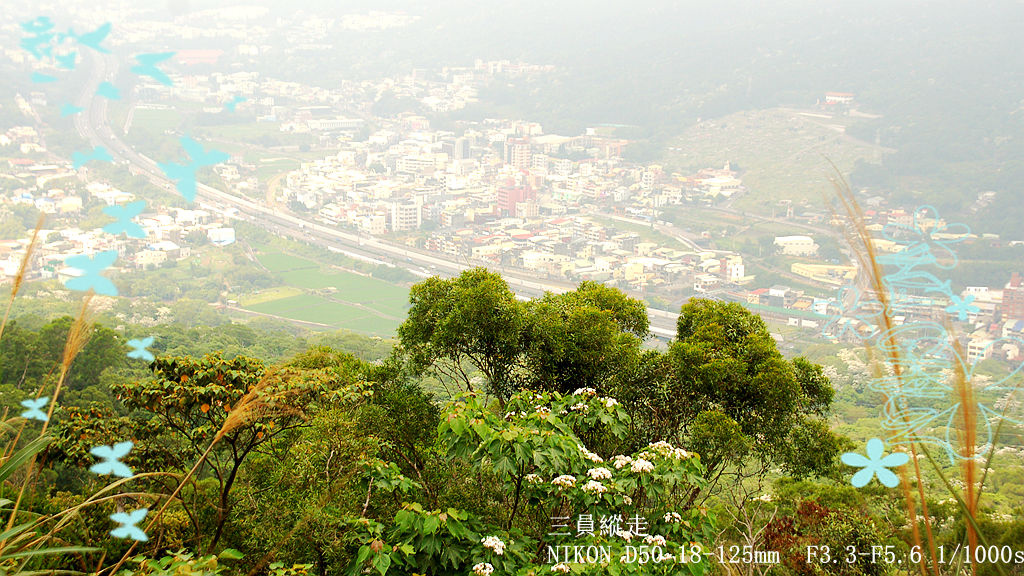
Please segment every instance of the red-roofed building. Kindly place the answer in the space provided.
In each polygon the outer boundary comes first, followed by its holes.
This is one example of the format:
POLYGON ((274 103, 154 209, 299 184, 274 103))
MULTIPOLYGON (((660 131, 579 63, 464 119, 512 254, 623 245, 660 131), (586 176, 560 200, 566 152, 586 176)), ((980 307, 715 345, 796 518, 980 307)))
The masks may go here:
POLYGON ((767 302, 769 295, 769 288, 758 288, 747 293, 746 301, 750 304, 761 304, 767 302))

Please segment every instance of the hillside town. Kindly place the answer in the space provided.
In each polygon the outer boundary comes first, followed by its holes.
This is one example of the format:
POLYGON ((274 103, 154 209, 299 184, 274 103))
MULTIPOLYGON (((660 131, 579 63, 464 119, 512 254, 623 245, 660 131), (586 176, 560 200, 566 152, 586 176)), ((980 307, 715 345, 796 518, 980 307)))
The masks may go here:
MULTIPOLYGON (((307 160, 271 179, 261 175, 262 160, 240 151, 215 169, 211 183, 239 196, 257 199, 302 218, 470 264, 557 281, 597 281, 643 297, 653 306, 671 309, 694 295, 745 303, 767 318, 834 338, 844 337, 833 320, 842 307, 838 290, 857 281, 858 269, 847 253, 822 254, 821 242, 842 236, 842 222, 808 205, 790 206, 772 219, 780 230, 760 253, 719 247, 727 232, 673 221, 673 214, 710 206, 726 212, 733 201, 750 193, 740 170, 728 163, 678 173, 658 164, 632 162, 623 155, 631 143, 611 126, 593 126, 577 134, 547 133, 540 123, 517 119, 462 120, 435 128, 429 116, 463 110, 477 102, 480 90, 493 81, 550 76, 555 66, 502 60, 476 60, 472 66, 424 70, 374 81, 348 82, 332 89, 279 80, 254 71, 226 71, 223 62, 255 60, 268 48, 245 42, 230 52, 208 49, 178 51, 170 85, 143 78, 131 88, 131 107, 120 130, 129 135, 138 114, 173 110, 177 106, 198 106, 203 128, 212 135, 229 112, 260 127, 260 138, 240 144, 282 154, 304 152, 307 160), (374 112, 386 100, 418 111, 374 112)), ((78 272, 62 264, 70 256, 117 249, 121 270, 146 269, 187 257, 196 241, 221 245, 236 241, 230 213, 208 207, 147 210, 138 217, 146 238, 115 237, 73 225, 89 206, 123 206, 139 199, 49 153, 36 121, 40 111, 53 105, 41 89, 17 97, 17 106, 26 122, 0 133, 0 153, 7 158, 1 172, 14 184, 2 198, 2 211, 24 206, 55 216, 58 227, 45 229, 33 273, 40 278, 66 278, 78 272)), ((975 309, 963 320, 966 348, 971 356, 1016 358, 1022 351, 993 345, 1002 335, 1020 335, 1024 315, 1018 275, 1004 286, 968 286, 960 296, 973 299, 975 309)), ((874 249, 884 255, 903 247, 883 234, 887 227, 915 227, 913 208, 892 206, 883 197, 865 196, 864 224, 875 236, 874 249)), ((0 274, 5 282, 16 274, 28 238, 10 238, 0 243, 0 274)), ((816 115, 851 113, 855 94, 825 91, 816 115)), ((924 300, 895 322, 938 317, 951 305, 947 300, 924 300)), ((347 22, 349 26, 390 27, 404 22, 382 13, 347 22)), ((23 54, 8 48, 3 55, 17 65, 29 65, 23 54)), ((939 231, 946 222, 933 221, 926 227, 939 231)), ((315 40, 320 24, 307 22, 315 40)))

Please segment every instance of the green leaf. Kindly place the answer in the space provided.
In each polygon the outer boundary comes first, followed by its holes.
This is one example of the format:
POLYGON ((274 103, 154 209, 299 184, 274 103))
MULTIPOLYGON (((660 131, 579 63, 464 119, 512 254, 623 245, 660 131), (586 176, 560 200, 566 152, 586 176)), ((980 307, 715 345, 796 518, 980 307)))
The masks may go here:
POLYGON ((374 559, 373 564, 374 568, 383 576, 385 575, 391 563, 391 558, 389 554, 380 554, 374 559))
POLYGON ((11 538, 28 530, 35 526, 35 521, 30 521, 14 527, 1 533, 0 534, 0 542, 5 542, 11 539, 11 538))
POLYGON ((431 534, 435 533, 438 529, 440 525, 440 518, 435 515, 428 515, 424 517, 423 531, 427 534, 431 534))
POLYGON ((45 548, 0 555, 0 560, 40 556, 59 555, 71 553, 85 553, 99 551, 101 548, 75 546, 73 547, 63 547, 45 548))
POLYGON ((12 473, 22 466, 31 458, 46 447, 54 438, 47 436, 43 436, 34 440, 12 455, 0 468, 0 483, 6 481, 12 473))
POLYGON ((456 417, 450 421, 450 428, 454 431, 456 435, 464 435, 467 430, 465 421, 461 418, 456 417))
POLYGON ((233 548, 229 548, 221 552, 218 556, 218 558, 228 560, 238 560, 244 557, 243 553, 233 548))
POLYGON ((356 560, 356 565, 362 565, 368 558, 370 554, 371 550, 368 545, 364 545, 359 548, 356 560))

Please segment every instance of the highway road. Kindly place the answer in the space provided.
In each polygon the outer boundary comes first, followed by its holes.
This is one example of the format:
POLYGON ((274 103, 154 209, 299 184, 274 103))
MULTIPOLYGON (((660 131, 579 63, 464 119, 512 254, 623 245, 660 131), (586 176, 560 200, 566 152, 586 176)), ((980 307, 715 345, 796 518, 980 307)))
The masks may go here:
MULTIPOLYGON (((317 245, 349 256, 382 264, 399 266, 421 276, 425 273, 432 275, 453 276, 474 266, 449 259, 442 255, 387 242, 377 238, 326 226, 233 194, 199 183, 196 200, 224 210, 234 208, 239 216, 276 234, 317 245)), ((111 129, 107 114, 108 100, 94 95, 99 83, 116 79, 120 64, 114 55, 102 56, 92 53, 92 71, 75 104, 86 110, 75 117, 76 130, 94 146, 104 146, 115 160, 169 192, 176 193, 175 183, 167 179, 154 160, 137 152, 121 140, 111 129)), ((575 284, 503 272, 503 277, 517 294, 535 296, 547 291, 560 293, 574 289, 575 284)), ((667 339, 674 337, 678 314, 648 308, 652 334, 660 338, 667 339)))

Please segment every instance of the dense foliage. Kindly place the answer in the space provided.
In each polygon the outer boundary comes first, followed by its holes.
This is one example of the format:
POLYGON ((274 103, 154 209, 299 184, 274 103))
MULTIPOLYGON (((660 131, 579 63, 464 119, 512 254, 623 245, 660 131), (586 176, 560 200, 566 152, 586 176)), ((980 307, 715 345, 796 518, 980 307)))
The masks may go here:
MULTIPOLYGON (((827 425, 835 391, 823 368, 803 358, 785 359, 761 319, 738 305, 696 299, 682 308, 675 339, 663 351, 641 347, 650 327, 642 303, 599 284, 584 283, 569 292, 519 302, 497 274, 476 268, 448 281, 433 277, 414 287, 410 312, 390 357, 373 356, 370 340, 338 336, 276 364, 238 353, 169 353, 186 345, 169 334, 150 363, 127 359, 123 336, 98 324, 70 360, 60 348, 82 324, 66 318, 28 328, 12 322, 0 341, 4 402, 13 410, 30 390, 51 391, 56 373, 65 387, 46 434, 32 440, 41 423, 9 418, 10 431, 21 430, 0 470, 5 493, 19 499, 12 520, 22 535, 0 550, 0 567, 9 572, 49 569, 141 575, 271 574, 275 576, 385 574, 699 574, 730 569, 729 559, 755 549, 779 553, 770 570, 779 574, 885 574, 893 567, 861 559, 835 566, 807 559, 808 546, 875 547, 907 554, 904 512, 897 492, 876 487, 856 491, 842 480, 836 457, 848 444, 827 425), (92 472, 96 448, 130 439, 132 448, 119 459, 135 476, 114 479, 92 472), (146 507, 143 542, 112 535, 111 515, 146 507)), ((964 534, 954 505, 931 501, 940 541, 955 545, 964 534)), ((1020 529, 986 518, 982 530, 1001 543, 1020 529)), ((252 334, 253 347, 277 337, 252 334)))

